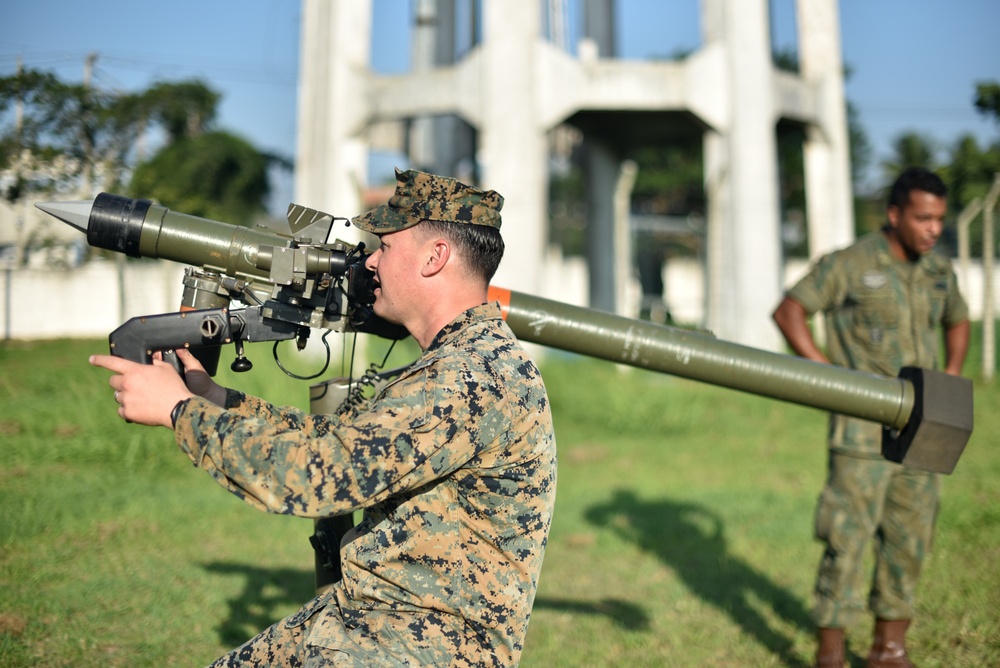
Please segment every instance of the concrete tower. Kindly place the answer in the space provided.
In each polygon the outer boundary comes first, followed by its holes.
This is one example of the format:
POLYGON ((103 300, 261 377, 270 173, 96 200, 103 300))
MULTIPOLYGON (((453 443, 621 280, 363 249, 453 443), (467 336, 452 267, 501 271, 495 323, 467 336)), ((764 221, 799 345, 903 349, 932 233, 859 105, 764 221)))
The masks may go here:
POLYGON ((585 0, 585 33, 576 57, 543 38, 543 0, 480 0, 481 39, 462 57, 454 49, 455 0, 415 0, 413 71, 403 76, 377 76, 370 71, 371 0, 304 0, 296 202, 348 216, 359 211, 367 148, 375 138, 375 130, 386 121, 409 121, 411 159, 415 165, 477 181, 504 194, 504 235, 508 251, 494 282, 513 289, 560 299, 558 286, 542 285, 547 233, 548 135, 563 122, 579 127, 586 140, 591 244, 592 306, 615 311, 613 221, 623 153, 647 140, 702 134, 707 198, 707 326, 720 338, 775 351, 782 343, 768 316, 781 297, 782 272, 775 127, 780 119, 800 123, 807 127, 805 156, 810 248, 814 255, 850 241, 853 229, 846 122, 836 0, 797 0, 801 75, 778 71, 772 65, 767 0, 701 0, 703 46, 681 62, 639 62, 614 59, 613 0, 585 0))

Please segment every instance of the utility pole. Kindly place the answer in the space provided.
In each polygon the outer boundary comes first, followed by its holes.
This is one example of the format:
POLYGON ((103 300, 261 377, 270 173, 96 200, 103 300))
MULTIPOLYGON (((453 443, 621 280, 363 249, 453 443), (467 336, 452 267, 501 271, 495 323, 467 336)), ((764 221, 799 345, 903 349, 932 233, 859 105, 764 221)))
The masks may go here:
MULTIPOLYGON (((19 136, 23 127, 24 107, 24 101, 19 85, 19 89, 15 106, 15 126, 17 135, 19 136)), ((16 76, 19 77, 23 74, 23 63, 22 58, 18 55, 16 62, 16 76)))
POLYGON ((83 84, 85 88, 89 88, 91 84, 93 72, 93 68, 99 55, 95 52, 91 52, 85 57, 84 67, 83 84))
MULTIPOLYGON (((85 196, 90 197, 94 190, 95 147, 87 134, 85 125, 82 141, 86 163, 84 169, 84 187, 85 196)), ((115 254, 115 260, 117 279, 118 305, 119 321, 126 321, 126 282, 125 278, 126 260, 124 254, 115 254)), ((98 52, 91 52, 85 57, 82 83, 85 90, 83 115, 89 115, 89 93, 92 83, 94 67, 98 58, 98 52)))
MULTIPOLYGON (((85 157, 84 176, 84 190, 86 196, 90 196, 93 190, 94 146, 87 133, 85 124, 81 141, 85 157)), ((89 116, 89 92, 92 82, 94 66, 99 55, 95 52, 91 52, 85 57, 82 84, 85 92, 84 96, 82 113, 84 117, 89 116)))
MULTIPOLYGON (((26 258, 25 239, 22 235, 25 223, 23 214, 18 211, 15 215, 16 244, 15 248, 14 267, 21 267, 26 258)), ((19 84, 15 108, 15 130, 18 143, 20 144, 23 127, 24 111, 24 105, 23 92, 19 84)), ((10 306, 10 291, 11 275, 8 269, 6 283, 7 297, 5 302, 9 311, 10 306)), ((16 73, 19 78, 23 72, 23 61, 19 55, 16 62, 16 73)), ((10 339, 10 315, 8 311, 5 321, 8 329, 5 340, 10 339)))

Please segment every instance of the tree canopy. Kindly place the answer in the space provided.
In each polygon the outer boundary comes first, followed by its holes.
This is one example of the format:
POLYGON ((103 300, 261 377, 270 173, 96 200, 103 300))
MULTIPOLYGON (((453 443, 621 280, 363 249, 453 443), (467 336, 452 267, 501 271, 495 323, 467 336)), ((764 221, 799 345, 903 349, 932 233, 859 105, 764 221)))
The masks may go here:
POLYGON ((59 191, 120 186, 125 166, 142 128, 142 105, 140 96, 115 93, 80 84, 63 82, 51 73, 29 70, 0 79, 0 166, 3 197, 12 202, 32 191, 59 191))
POLYGON ((264 210, 264 198, 269 191, 267 172, 269 158, 244 140, 226 132, 216 131, 177 139, 166 146, 149 160, 137 166, 128 189, 130 196, 156 200, 168 207, 187 214, 210 218, 236 224, 250 225, 264 210))
POLYGON ((28 70, 0 79, 0 195, 12 203, 32 193, 75 193, 88 198, 103 190, 154 199, 180 211, 251 225, 264 211, 269 188, 268 170, 271 165, 290 169, 290 161, 260 151, 246 141, 214 127, 220 94, 202 80, 160 81, 139 92, 110 91, 89 85, 63 82, 51 72, 28 70), (139 154, 139 146, 158 130, 165 136, 162 146, 148 160, 139 154))
MULTIPOLYGON (((898 135, 892 145, 892 152, 882 163, 884 192, 903 169, 913 166, 921 166, 937 172, 947 184, 949 191, 948 199, 950 215, 955 217, 976 198, 982 198, 990 188, 995 174, 1000 173, 1000 137, 984 145, 971 134, 962 135, 950 145, 940 144, 932 137, 912 131, 898 135)), ((973 104, 979 112, 1000 122, 1000 82, 981 82, 976 85, 973 104)), ((884 219, 885 202, 883 191, 865 200, 862 208, 868 229, 881 224, 884 219)), ((971 254, 980 255, 982 248, 982 221, 976 218, 970 226, 971 254)))
POLYGON ((994 81, 977 83, 974 105, 978 111, 984 115, 991 116, 998 122, 1000 122, 1000 83, 994 81))

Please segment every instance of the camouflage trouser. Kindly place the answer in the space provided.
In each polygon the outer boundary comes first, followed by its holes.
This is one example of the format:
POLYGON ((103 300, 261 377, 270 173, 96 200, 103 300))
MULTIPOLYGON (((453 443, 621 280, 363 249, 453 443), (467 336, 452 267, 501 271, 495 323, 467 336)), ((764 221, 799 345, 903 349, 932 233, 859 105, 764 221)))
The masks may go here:
POLYGON ((363 661, 356 661, 347 653, 312 645, 307 642, 312 625, 310 620, 303 624, 290 625, 288 618, 273 625, 251 640, 211 664, 210 668, 268 668, 276 666, 287 666, 315 668, 330 668, 344 666, 355 668, 364 668, 370 664, 363 661))
POLYGON ((930 549, 938 505, 939 480, 937 475, 912 469, 881 459, 867 459, 830 452, 828 481, 819 499, 815 520, 816 537, 826 546, 819 568, 815 589, 814 621, 819 628, 843 628, 852 624, 864 610, 864 583, 863 560, 870 539, 874 539, 875 567, 867 607, 880 619, 895 620, 912 619, 915 589, 924 558, 930 549))
POLYGON ((467 666, 494 665, 495 661, 474 638, 456 631, 456 626, 464 629, 462 620, 436 612, 401 612, 384 610, 344 613, 328 592, 313 599, 295 614, 273 625, 232 652, 216 660, 209 668, 268 668, 274 666, 289 666, 309 668, 413 668, 419 666, 467 666), (345 614, 352 618, 351 629, 344 622, 345 614))

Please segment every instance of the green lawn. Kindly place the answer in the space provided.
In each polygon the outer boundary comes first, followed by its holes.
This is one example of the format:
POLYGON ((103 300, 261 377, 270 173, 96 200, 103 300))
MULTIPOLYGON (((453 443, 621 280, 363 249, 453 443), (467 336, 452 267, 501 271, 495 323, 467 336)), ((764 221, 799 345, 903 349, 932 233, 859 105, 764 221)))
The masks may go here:
MULTIPOLYGON (((689 381, 555 353, 542 364, 555 415, 560 461, 557 508, 522 666, 808 666, 814 649, 808 611, 819 546, 811 539, 812 508, 824 474, 825 413, 689 381)), ((106 349, 103 340, 0 343, 0 666, 201 666, 295 609, 312 595, 311 521, 266 515, 238 502, 178 453, 169 432, 123 424, 115 413, 106 373, 86 365, 86 356, 106 349)), ((920 612, 910 636, 911 652, 920 666, 1000 666, 1000 453, 991 443, 1000 426, 1000 389, 976 382, 976 430, 954 474, 946 478, 935 546, 919 592, 920 612)), ((277 402, 307 405, 307 383, 286 378, 271 362, 269 346, 256 352, 254 372, 235 379, 226 371, 221 379, 277 402)), ((853 666, 862 666, 870 631, 868 622, 849 632, 853 666)), ((966 369, 978 370, 979 361, 970 358, 966 369)))

